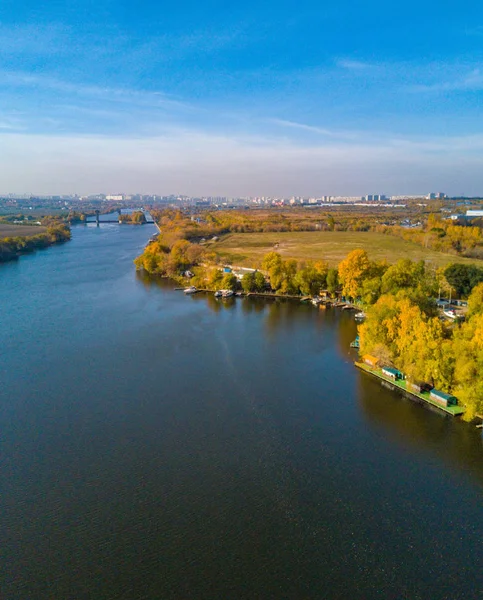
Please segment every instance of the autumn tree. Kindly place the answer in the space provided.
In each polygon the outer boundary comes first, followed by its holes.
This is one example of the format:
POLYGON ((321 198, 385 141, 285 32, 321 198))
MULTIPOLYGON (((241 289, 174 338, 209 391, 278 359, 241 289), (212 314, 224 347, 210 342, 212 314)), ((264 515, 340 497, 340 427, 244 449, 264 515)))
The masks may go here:
POLYGON ((361 249, 355 249, 339 264, 338 272, 339 278, 342 285, 342 293, 349 298, 354 299, 360 295, 362 281, 372 267, 366 251, 361 249))
POLYGON ((464 323, 455 331, 453 345, 453 349, 455 361, 454 366, 454 379, 455 385, 454 392, 462 403, 466 405, 465 419, 470 420, 478 413, 483 413, 483 312, 476 312, 468 321, 464 323))
POLYGON ((483 283, 479 283, 473 290, 471 294, 468 299, 468 315, 470 316, 483 313, 483 283))

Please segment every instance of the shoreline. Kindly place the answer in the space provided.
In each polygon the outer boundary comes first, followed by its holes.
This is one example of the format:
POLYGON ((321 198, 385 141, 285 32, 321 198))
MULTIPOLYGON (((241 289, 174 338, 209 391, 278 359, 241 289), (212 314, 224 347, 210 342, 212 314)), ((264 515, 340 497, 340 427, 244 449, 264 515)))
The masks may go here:
POLYGON ((47 249, 55 245, 68 242, 71 238, 71 232, 70 227, 66 227, 56 227, 48 228, 47 232, 28 237, 13 237, 0 239, 0 264, 5 264, 19 259, 21 256, 31 254, 39 250, 47 249))
POLYGON ((453 417, 461 416, 465 412, 465 408, 459 405, 446 407, 439 404, 430 398, 428 393, 418 393, 407 389, 406 385, 406 381, 394 381, 388 377, 387 377, 378 369, 374 369, 363 363, 355 360, 354 365, 362 371, 374 376, 383 381, 391 385, 392 389, 400 391, 412 399, 420 403, 424 403, 434 407, 453 417))

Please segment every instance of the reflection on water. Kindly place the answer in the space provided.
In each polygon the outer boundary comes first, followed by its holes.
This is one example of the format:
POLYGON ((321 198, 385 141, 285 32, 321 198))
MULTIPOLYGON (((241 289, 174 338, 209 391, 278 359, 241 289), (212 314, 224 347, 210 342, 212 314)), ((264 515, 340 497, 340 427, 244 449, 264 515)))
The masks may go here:
POLYGON ((152 227, 121 227, 116 224, 74 228, 72 242, 26 257, 0 275, 0 326, 0 433, 3 476, 0 480, 1 533, 0 597, 8 599, 65 598, 184 598, 397 599, 477 599, 483 586, 483 561, 480 529, 483 500, 483 454, 477 430, 411 403, 355 369, 350 344, 357 333, 352 313, 331 308, 323 310, 291 300, 251 298, 216 299, 212 294, 183 295, 172 282, 136 273, 132 262, 154 232, 152 227))
POLYGON ((358 398, 365 417, 372 423, 404 444, 416 448, 425 448, 450 466, 461 468, 469 472, 483 485, 483 472, 481 465, 483 442, 481 432, 468 424, 445 414, 433 406, 417 403, 389 385, 385 388, 381 383, 367 374, 359 372, 358 379, 358 398))

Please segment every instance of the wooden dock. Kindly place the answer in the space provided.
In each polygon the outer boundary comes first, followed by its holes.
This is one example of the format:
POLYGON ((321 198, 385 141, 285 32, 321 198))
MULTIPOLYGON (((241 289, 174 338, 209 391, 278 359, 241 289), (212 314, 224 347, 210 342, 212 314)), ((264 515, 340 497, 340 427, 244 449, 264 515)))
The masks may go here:
POLYGON ((406 384, 406 380, 397 380, 395 381, 384 375, 380 369, 374 369, 363 363, 355 361, 355 364, 358 368, 390 384, 394 389, 402 391, 406 395, 410 397, 411 399, 431 405, 454 417, 459 416, 465 412, 464 408, 460 406, 443 406, 432 400, 427 392, 419 393, 408 390, 406 384))

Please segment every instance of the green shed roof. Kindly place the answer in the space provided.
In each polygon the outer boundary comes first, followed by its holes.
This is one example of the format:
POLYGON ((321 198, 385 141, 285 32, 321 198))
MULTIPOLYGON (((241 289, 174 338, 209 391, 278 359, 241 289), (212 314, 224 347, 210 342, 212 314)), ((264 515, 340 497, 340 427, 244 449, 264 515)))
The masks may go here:
POLYGON ((381 369, 385 372, 387 372, 397 376, 402 376, 402 373, 398 370, 394 368, 390 367, 384 367, 381 369))
POLYGON ((453 395, 434 389, 432 390, 431 390, 430 394, 438 397, 445 400, 451 400, 456 398, 453 395))

